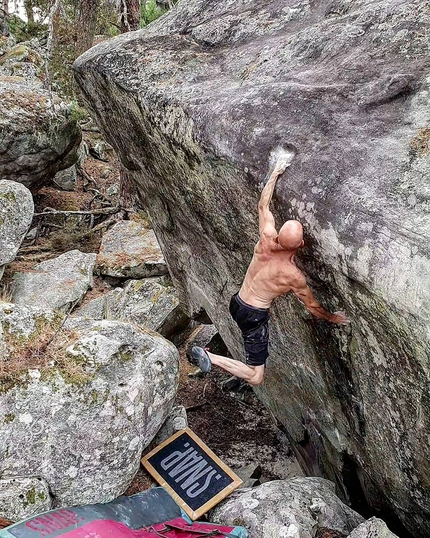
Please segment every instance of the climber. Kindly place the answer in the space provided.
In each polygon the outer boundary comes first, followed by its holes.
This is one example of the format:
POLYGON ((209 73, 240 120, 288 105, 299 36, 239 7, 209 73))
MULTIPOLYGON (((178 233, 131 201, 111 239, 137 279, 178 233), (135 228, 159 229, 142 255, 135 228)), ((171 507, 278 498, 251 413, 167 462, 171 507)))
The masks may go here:
POLYGON ((268 355, 268 332, 269 309, 273 299, 290 291, 301 301, 307 310, 315 316, 332 323, 347 325, 349 321, 343 312, 329 313, 316 301, 306 283, 305 277, 295 264, 294 259, 297 250, 304 245, 302 224, 295 220, 287 220, 278 233, 275 227, 274 217, 269 207, 277 180, 291 163, 295 153, 283 151, 278 157, 274 170, 262 191, 258 206, 260 238, 254 249, 254 254, 239 292, 232 296, 230 303, 230 314, 242 332, 246 357, 246 363, 217 355, 196 346, 191 349, 191 359, 204 372, 210 372, 212 364, 220 367, 233 375, 246 381, 252 385, 259 385, 263 379, 265 366, 268 355))

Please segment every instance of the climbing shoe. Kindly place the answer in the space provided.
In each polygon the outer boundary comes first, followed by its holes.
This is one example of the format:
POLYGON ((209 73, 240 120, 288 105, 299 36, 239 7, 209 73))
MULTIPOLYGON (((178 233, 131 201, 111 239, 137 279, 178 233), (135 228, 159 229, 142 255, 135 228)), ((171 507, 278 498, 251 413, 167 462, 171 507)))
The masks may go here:
POLYGON ((203 372, 207 373, 211 371, 211 362, 209 356, 203 348, 196 346, 194 346, 191 351, 192 362, 199 366, 199 367, 203 372))

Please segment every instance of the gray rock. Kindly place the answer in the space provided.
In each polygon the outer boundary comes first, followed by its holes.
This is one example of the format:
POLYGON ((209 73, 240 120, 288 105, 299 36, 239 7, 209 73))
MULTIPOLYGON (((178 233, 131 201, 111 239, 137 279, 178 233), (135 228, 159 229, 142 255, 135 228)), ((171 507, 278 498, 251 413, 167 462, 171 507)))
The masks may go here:
POLYGON ((37 264, 29 273, 15 273, 12 290, 12 299, 16 304, 32 306, 40 306, 66 312, 74 305, 79 304, 89 287, 92 287, 92 276, 96 255, 83 253, 77 250, 73 250, 65 253, 55 258, 37 264))
POLYGON ((73 105, 67 105, 55 95, 46 90, 34 88, 18 77, 0 77, 0 139, 0 176, 22 183, 33 191, 48 183, 58 171, 71 167, 77 161, 77 151, 81 138, 80 130, 73 112, 73 105))
POLYGON ((55 176, 52 181, 55 187, 57 187, 65 191, 74 191, 76 186, 77 176, 77 172, 76 165, 75 165, 67 169, 59 171, 55 176))
POLYGON ((170 338, 185 328, 188 322, 188 318, 182 310, 174 288, 167 277, 155 277, 146 279, 129 281, 123 289, 117 288, 89 302, 78 310, 74 315, 95 319, 113 319, 131 322, 141 327, 157 331, 165 337, 170 338))
POLYGON ((174 407, 154 439, 154 445, 157 446, 169 438, 178 431, 188 427, 188 423, 187 414, 186 410, 184 406, 180 405, 174 407))
POLYGON ((103 236, 102 242, 97 260, 98 271, 104 275, 125 278, 142 278, 167 274, 168 271, 161 251, 153 230, 148 230, 140 221, 119 221, 107 232, 103 236))
POLYGON ((4 270, 4 265, 14 260, 18 250, 31 224, 34 211, 33 199, 29 190, 21 184, 12 181, 4 180, 0 180, 0 279, 4 270))
POLYGON ((208 347, 211 352, 222 355, 226 354, 227 350, 226 346, 214 324, 203 324, 197 326, 193 331, 187 340, 186 349, 186 354, 189 359, 191 356, 191 351, 192 347, 197 346, 204 348, 208 347))
POLYGON ((268 482, 245 492, 238 491, 215 508, 211 513, 211 521, 226 524, 234 524, 239 521, 248 531, 251 538, 289 537, 294 538, 313 538, 318 527, 326 527, 337 531, 341 533, 348 534, 363 521, 362 517, 347 506, 336 496, 334 484, 321 478, 295 478, 288 480, 268 482))
MULTIPOLYGON (((177 389, 178 369, 178 353, 175 347, 156 333, 138 330, 129 324, 115 321, 90 321, 71 317, 61 329, 48 349, 49 362, 28 370, 2 384, 0 397, 0 474, 32 476, 36 474, 48 482, 56 507, 109 501, 125 491, 138 469, 142 451, 149 444, 170 412, 177 389)), ((35 348, 47 331, 46 318, 37 309, 11 305, 0 305, 3 338, 6 342, 12 358, 17 346, 25 348, 26 342, 35 348), (25 322, 33 314, 35 331, 29 331, 25 322)))
POLYGON ((51 509, 52 505, 48 485, 45 480, 37 477, 12 477, 10 478, 4 478, 0 479, 0 517, 16 522, 33 516, 51 509))
POLYGON ((305 227, 305 246, 298 258, 317 299, 330 310, 345 309, 353 322, 348 330, 303 318, 303 309, 293 296, 276 299, 271 310, 271 344, 265 379, 257 394, 286 430, 306 474, 325 476, 336 482, 344 500, 358 495, 372 507, 392 511, 414 536, 430 538, 430 442, 429 366, 430 344, 430 275, 429 160, 430 90, 428 42, 429 12, 425 1, 359 0, 282 1, 278 0, 191 0, 179 2, 173 10, 140 32, 126 34, 92 48, 76 61, 75 73, 91 112, 127 169, 127 179, 135 185, 148 210, 180 299, 192 315, 205 309, 235 358, 244 360, 242 336, 228 314, 229 298, 240 286, 258 237, 257 204, 262 183, 267 176, 271 152, 278 146, 295 148, 296 159, 277 184, 272 207, 278 227, 288 218, 298 218, 305 227))
POLYGON ((261 477, 262 471, 260 465, 254 464, 249 464, 237 469, 235 469, 235 472, 244 482, 252 478, 253 479, 258 479, 261 477))
POLYGON ((0 56, 0 76, 20 77, 32 84, 36 83, 41 87, 45 77, 44 66, 44 62, 42 56, 27 43, 19 43, 7 49, 4 54, 0 56))
POLYGON ((372 518, 364 522, 354 529, 348 538, 397 538, 397 536, 391 532, 383 521, 373 516, 372 518))

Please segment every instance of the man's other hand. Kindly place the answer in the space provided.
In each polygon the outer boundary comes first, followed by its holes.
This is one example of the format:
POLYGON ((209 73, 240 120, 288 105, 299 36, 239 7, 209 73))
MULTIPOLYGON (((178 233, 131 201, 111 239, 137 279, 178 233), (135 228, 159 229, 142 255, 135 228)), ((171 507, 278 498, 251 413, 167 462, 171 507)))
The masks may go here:
POLYGON ((346 316, 345 312, 341 311, 337 311, 332 314, 329 321, 332 323, 340 324, 341 325, 346 325, 350 324, 350 320, 346 316))

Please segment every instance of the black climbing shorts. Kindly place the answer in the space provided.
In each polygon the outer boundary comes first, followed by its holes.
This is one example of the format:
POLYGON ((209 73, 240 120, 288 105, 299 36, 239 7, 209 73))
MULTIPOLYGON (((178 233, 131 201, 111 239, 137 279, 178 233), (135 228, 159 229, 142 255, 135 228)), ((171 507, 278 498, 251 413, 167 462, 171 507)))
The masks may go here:
POLYGON ((269 329, 268 325, 269 315, 269 309, 258 308, 250 305, 241 300, 237 293, 231 297, 230 306, 230 314, 241 330, 243 337, 246 356, 246 363, 250 366, 258 366, 265 365, 268 355, 268 351, 269 329))

